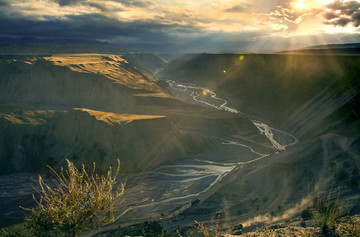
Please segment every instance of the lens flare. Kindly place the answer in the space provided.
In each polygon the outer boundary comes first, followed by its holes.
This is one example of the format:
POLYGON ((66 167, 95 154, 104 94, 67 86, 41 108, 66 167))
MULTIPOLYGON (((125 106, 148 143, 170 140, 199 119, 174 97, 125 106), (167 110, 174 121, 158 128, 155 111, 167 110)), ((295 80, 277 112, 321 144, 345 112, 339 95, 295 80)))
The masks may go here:
POLYGON ((206 96, 208 93, 205 89, 204 91, 203 89, 202 94, 206 96))

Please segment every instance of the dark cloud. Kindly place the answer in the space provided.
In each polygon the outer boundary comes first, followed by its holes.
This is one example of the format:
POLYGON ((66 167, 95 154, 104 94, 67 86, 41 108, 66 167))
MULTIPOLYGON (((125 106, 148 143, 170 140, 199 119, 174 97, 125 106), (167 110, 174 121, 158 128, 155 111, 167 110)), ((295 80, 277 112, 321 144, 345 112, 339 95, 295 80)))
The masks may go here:
POLYGON ((351 22, 352 22, 352 19, 351 19, 347 17, 335 17, 337 18, 333 19, 332 20, 327 22, 326 24, 337 26, 345 27, 346 26, 351 22))
POLYGON ((140 44, 142 43, 146 45, 152 42, 157 42, 162 43, 173 39, 169 39, 169 33, 180 32, 184 34, 194 32, 196 32, 198 29, 192 26, 183 26, 179 24, 163 24, 154 20, 144 21, 139 20, 131 22, 124 22, 110 18, 100 14, 89 14, 87 15, 80 15, 68 16, 66 20, 54 20, 40 21, 23 18, 11 18, 4 16, 0 16, 0 25, 3 25, 0 29, 0 36, 31 37, 58 39, 66 39, 70 38, 74 39, 105 40, 115 41, 118 39, 128 40, 134 43, 140 44))
POLYGON ((57 2, 60 6, 64 6, 75 5, 80 4, 84 2, 84 0, 54 0, 52 1, 57 2))
POLYGON ((124 6, 131 7, 139 7, 146 8, 151 6, 154 4, 150 1, 146 0, 116 0, 114 1, 122 3, 124 6))
POLYGON ((360 3, 356 1, 349 1, 345 2, 342 0, 336 0, 335 2, 327 5, 328 11, 323 14, 323 16, 326 20, 326 24, 343 27, 349 25, 347 24, 351 24, 355 27, 360 27, 360 3))
MULTIPOLYGON (((99 8, 105 8, 107 3, 102 0, 99 0, 95 2, 89 2, 85 0, 53 0, 53 1, 58 3, 61 6, 81 5, 88 5, 95 6, 99 8)), ((113 2, 117 2, 127 7, 138 7, 145 8, 150 6, 154 4, 151 1, 147 0, 113 0, 113 2)))
POLYGON ((328 8, 335 11, 338 10, 340 10, 342 14, 347 15, 351 15, 359 10, 360 6, 360 3, 356 1, 349 1, 345 2, 342 0, 336 0, 335 2, 327 5, 328 8))
POLYGON ((330 20, 338 17, 336 13, 334 12, 327 12, 323 14, 323 16, 326 20, 330 20))
POLYGON ((225 10, 224 12, 237 13, 249 12, 249 9, 253 8, 252 7, 252 5, 244 3, 245 4, 239 4, 235 5, 232 7, 225 10))
POLYGON ((14 18, 10 18, 4 15, 0 15, 0 36, 10 36, 19 38, 26 37, 48 39, 76 39, 99 40, 105 40, 109 42, 115 43, 127 48, 135 48, 149 51, 160 52, 174 52, 231 51, 244 49, 252 43, 254 38, 265 33, 240 33, 210 32, 203 31, 192 25, 184 25, 179 23, 163 24, 163 20, 141 20, 129 22, 125 22, 108 17, 101 14, 88 14, 86 15, 77 15, 69 16, 65 19, 59 20, 54 19, 40 21, 22 17, 14 18))
MULTIPOLYGON (((274 38, 274 30, 265 27, 261 30, 249 32, 245 31, 229 32, 219 30, 210 32, 204 28, 214 23, 225 24, 228 20, 215 20, 211 17, 205 18, 191 10, 177 11, 167 7, 161 8, 150 0, 111 0, 107 1, 99 0, 55 0, 59 5, 49 4, 38 10, 28 2, 24 5, 16 8, 12 6, 13 0, 0 0, 0 36, 16 38, 28 37, 44 39, 72 39, 101 40, 118 44, 127 48, 135 48, 149 51, 162 52, 223 52, 269 50, 282 50, 293 45, 294 39, 284 37, 274 38), (119 17, 113 12, 126 11, 132 13, 130 8, 136 8, 135 12, 141 8, 146 9, 150 6, 158 6, 154 11, 141 10, 140 12, 156 13, 151 19, 140 16, 135 20, 126 19, 119 17), (59 11, 63 10, 67 13, 56 15, 45 13, 46 9, 59 11), (83 13, 82 9, 86 9, 87 14, 83 13), (121 4, 108 4, 116 2, 121 4), (72 6, 66 8, 62 6, 72 6)), ((345 5, 347 2, 337 1, 329 7, 329 11, 323 17, 332 24, 342 26, 349 24, 360 24, 360 15, 358 9, 355 9, 356 4, 345 5)), ((275 9, 272 13, 262 14, 263 19, 259 20, 264 24, 270 22, 275 24, 287 26, 287 31, 291 32, 304 17, 316 15, 316 12, 300 13, 284 6, 275 9)), ((247 12, 246 8, 255 8, 248 4, 236 4, 224 11, 229 12, 247 12)), ((298 40, 296 44, 306 46, 313 42, 304 43, 305 39, 298 40)), ((244 20, 241 24, 246 26, 249 22, 244 20)), ((118 14, 124 17, 127 14, 118 14)), ((331 36, 336 37, 337 33, 331 36)), ((240 20, 235 23, 240 24, 240 20)))
POLYGON ((352 21, 354 26, 358 27, 360 24, 360 13, 359 11, 355 13, 352 15, 352 21))

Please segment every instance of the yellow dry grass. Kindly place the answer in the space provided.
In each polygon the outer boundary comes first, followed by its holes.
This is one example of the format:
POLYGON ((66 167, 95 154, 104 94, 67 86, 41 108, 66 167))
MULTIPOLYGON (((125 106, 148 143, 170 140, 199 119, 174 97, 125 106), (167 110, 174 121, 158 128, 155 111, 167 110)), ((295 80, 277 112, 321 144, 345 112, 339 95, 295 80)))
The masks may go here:
POLYGON ((163 98, 174 98, 171 95, 160 92, 156 92, 152 93, 145 93, 133 94, 133 96, 140 97, 148 97, 163 98))
POLYGON ((59 54, 48 57, 45 57, 46 60, 51 62, 55 65, 60 66, 65 66, 74 71, 85 73, 89 73, 100 74, 112 80, 116 83, 126 86, 133 89, 144 89, 164 94, 160 89, 158 85, 155 83, 158 79, 147 73, 131 65, 120 55, 92 54, 59 54))
POLYGON ((44 115, 38 111, 27 111, 20 115, 14 115, 10 114, 0 113, 0 118, 2 118, 12 123, 13 124, 22 124, 39 125, 45 123, 46 121, 45 119, 40 116, 44 115))
POLYGON ((96 118, 97 120, 102 121, 109 124, 127 124, 137 120, 145 120, 162 118, 166 118, 166 116, 143 115, 127 114, 120 114, 107 112, 97 111, 92 110, 83 108, 74 108, 74 110, 83 111, 96 118))

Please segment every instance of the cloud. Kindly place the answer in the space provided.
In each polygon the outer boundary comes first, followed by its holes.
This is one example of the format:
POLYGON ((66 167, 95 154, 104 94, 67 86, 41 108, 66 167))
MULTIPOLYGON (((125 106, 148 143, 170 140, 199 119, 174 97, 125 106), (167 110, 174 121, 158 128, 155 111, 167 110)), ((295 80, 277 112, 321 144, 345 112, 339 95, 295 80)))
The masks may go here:
POLYGON ((305 11, 299 11, 292 9, 287 8, 279 6, 278 6, 276 10, 269 15, 274 18, 297 24, 300 23, 305 16, 314 16, 322 12, 322 10, 318 9, 308 9, 305 11))
POLYGON ((72 7, 87 6, 95 7, 97 9, 103 12, 111 12, 124 11, 129 9, 130 8, 148 8, 154 6, 154 3, 148 0, 51 0, 56 3, 61 7, 72 6, 72 7))
POLYGON ((114 40, 119 37, 131 37, 144 42, 162 38, 162 40, 165 40, 163 32, 173 32, 180 31, 184 33, 193 32, 199 29, 194 26, 189 25, 185 26, 175 22, 163 24, 162 21, 154 19, 149 20, 123 21, 119 19, 115 19, 102 14, 86 14, 82 15, 70 15, 65 19, 59 20, 55 19, 51 19, 40 21, 35 19, 31 19, 23 17, 14 18, 0 15, 0 26, 1 24, 0 35, 11 35, 19 37, 61 38, 90 39, 114 40))
POLYGON ((256 19, 263 24, 266 24, 274 30, 274 32, 281 32, 288 35, 298 31, 300 27, 301 28, 310 21, 316 21, 316 16, 323 10, 319 9, 315 9, 311 8, 302 10, 293 9, 289 7, 285 7, 287 4, 284 3, 285 6, 277 6, 275 10, 269 13, 257 14, 256 19))
POLYGON ((248 3, 241 3, 243 4, 238 4, 224 10, 224 12, 233 13, 241 13, 248 12, 253 9, 253 5, 248 3))
POLYGON ((126 6, 131 7, 140 7, 144 8, 149 7, 153 5, 154 5, 154 3, 150 1, 146 0, 116 0, 116 1, 121 3, 126 6))
POLYGON ((0 0, 0 5, 1 7, 6 6, 8 6, 8 2, 4 0, 0 0))
POLYGON ((278 19, 281 21, 283 21, 298 24, 302 19, 301 17, 305 14, 303 13, 297 12, 297 11, 279 6, 278 6, 276 10, 271 13, 270 12, 270 17, 272 17, 274 19, 278 19))
POLYGON ((56 2, 61 6, 66 6, 79 4, 85 1, 81 0, 54 0, 54 2, 56 2))
POLYGON ((148 0, 52 0, 52 1, 57 3, 61 6, 66 6, 83 5, 98 6, 99 8, 103 8, 103 7, 112 3, 117 3, 121 4, 125 7, 139 7, 144 8, 149 7, 154 5, 154 3, 148 0))
MULTIPOLYGON (((46 39, 77 39, 100 40, 119 44, 125 47, 160 52, 209 52, 279 50, 295 47, 291 42, 297 42, 297 45, 306 46, 315 42, 303 40, 298 40, 292 35, 312 29, 316 19, 323 28, 322 21, 324 19, 340 26, 354 22, 360 18, 359 14, 354 9, 354 4, 349 7, 344 2, 336 1, 328 10, 326 15, 315 18, 319 11, 309 9, 298 11, 291 9, 290 0, 279 0, 275 1, 261 0, 243 0, 239 1, 227 0, 182 1, 178 0, 168 1, 162 0, 21 0, 0 0, 0 36, 13 37, 32 37, 46 39), (340 9, 351 16, 342 14, 338 16, 339 10, 334 9, 340 9), (300 28, 307 30, 301 32, 300 28)), ((333 34, 331 38, 335 38, 339 35, 333 34)), ((358 36, 355 31, 354 35, 358 36)))
POLYGON ((344 27, 350 24, 351 24, 355 27, 359 27, 360 25, 360 2, 354 1, 350 1, 336 0, 336 1, 332 3, 327 5, 327 10, 323 15, 325 21, 326 19, 325 24, 337 26, 344 27))

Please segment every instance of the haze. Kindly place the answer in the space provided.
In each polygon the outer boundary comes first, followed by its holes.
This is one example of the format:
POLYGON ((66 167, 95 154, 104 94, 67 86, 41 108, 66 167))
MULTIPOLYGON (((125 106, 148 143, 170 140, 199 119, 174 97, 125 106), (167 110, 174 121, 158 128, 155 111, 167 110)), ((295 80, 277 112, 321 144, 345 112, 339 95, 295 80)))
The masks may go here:
MULTIPOLYGON (((281 236, 309 236, 314 233, 326 236, 345 236, 349 228, 360 230, 360 1, 282 0, 205 0, 201 1, 129 0, 0 0, 0 235, 7 232, 11 236, 30 236, 24 218, 31 208, 38 206, 32 197, 38 185, 39 174, 50 185, 48 165, 57 171, 66 166, 68 158, 76 166, 97 167, 93 173, 104 174, 108 167, 121 161, 119 183, 126 180, 124 195, 113 200, 116 211, 114 222, 97 230, 78 229, 82 236, 159 236, 166 232, 171 236, 193 236, 195 220, 209 227, 212 219, 217 218, 219 232, 224 235, 250 233, 258 227, 286 233, 281 236), (328 215, 336 215, 336 227, 323 226, 317 229, 315 215, 324 215, 323 205, 337 209, 328 215), (321 196, 328 203, 320 204, 321 196)), ((61 236, 56 230, 61 222, 41 234, 61 236)), ((72 211, 61 211, 76 215, 79 209, 77 205, 72 211)))
POLYGON ((0 37, 33 37, 45 39, 79 39, 96 40, 114 43, 127 48, 141 49, 153 52, 163 53, 224 52, 256 52, 277 51, 301 48, 307 46, 340 43, 351 43, 360 41, 358 27, 360 22, 359 1, 301 0, 243 0, 239 1, 231 0, 178 1, 154 0, 46 0, 0 0, 0 37))

